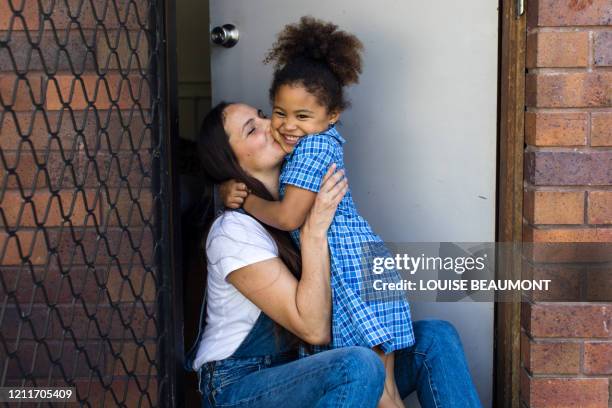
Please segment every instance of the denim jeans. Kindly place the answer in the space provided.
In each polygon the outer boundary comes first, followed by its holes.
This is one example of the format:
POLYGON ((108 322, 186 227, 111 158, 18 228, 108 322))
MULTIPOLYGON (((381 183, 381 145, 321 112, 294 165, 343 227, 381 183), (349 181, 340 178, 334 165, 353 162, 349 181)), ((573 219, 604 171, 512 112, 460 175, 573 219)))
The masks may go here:
POLYGON ((416 341, 413 346, 395 352, 395 379, 402 398, 406 398, 412 391, 417 391, 419 402, 423 408, 481 408, 481 404, 469 371, 459 336, 456 330, 450 323, 440 320, 421 320, 413 323, 416 341))
MULTIPOLYGON (((282 348, 277 352, 271 352, 274 339, 271 330, 271 320, 262 313, 255 326, 235 353, 227 359, 204 364, 198 372, 200 392, 202 396, 202 407, 321 407, 376 407, 383 389, 384 379, 384 369, 380 358, 371 350, 361 347, 350 347, 324 351, 311 356, 296 360, 294 352, 282 348)), ((453 326, 447 322, 438 320, 422 320, 413 323, 416 342, 413 346, 395 352, 395 375, 400 394, 404 398, 416 390, 423 408, 440 408, 444 407, 463 408, 482 408, 468 369, 459 336, 453 326)))
POLYGON ((261 408, 279 407, 358 408, 375 408, 383 391, 384 381, 384 367, 379 357, 371 350, 361 347, 348 347, 323 352, 301 359, 285 362, 263 357, 256 357, 248 359, 227 359, 203 366, 200 376, 200 391, 203 397, 201 407, 238 407, 261 408))

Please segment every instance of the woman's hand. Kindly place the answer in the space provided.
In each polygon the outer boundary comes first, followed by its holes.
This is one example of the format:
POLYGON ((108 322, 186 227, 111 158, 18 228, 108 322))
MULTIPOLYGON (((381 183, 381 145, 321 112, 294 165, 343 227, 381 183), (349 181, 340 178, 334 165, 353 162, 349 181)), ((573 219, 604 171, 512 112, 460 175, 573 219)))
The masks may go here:
POLYGON ((323 178, 319 192, 318 192, 314 203, 310 211, 307 216, 301 231, 302 234, 306 233, 318 237, 326 237, 327 231, 332 221, 338 205, 348 190, 348 183, 343 170, 335 171, 336 167, 336 163, 333 163, 323 178))
POLYGON ((238 209, 243 205, 245 200, 249 193, 247 186, 243 183, 232 179, 222 183, 219 187, 219 191, 220 197, 225 207, 232 209, 238 209))
POLYGON ((234 271, 228 275, 227 280, 272 319, 308 343, 316 345, 328 344, 331 339, 331 320, 332 308, 330 280, 330 258, 327 237, 327 231, 333 219, 337 206, 348 190, 348 184, 343 171, 335 172, 336 166, 332 165, 324 177, 320 189, 301 229, 300 246, 302 261, 301 277, 297 280, 284 263, 277 257, 248 265, 234 271))

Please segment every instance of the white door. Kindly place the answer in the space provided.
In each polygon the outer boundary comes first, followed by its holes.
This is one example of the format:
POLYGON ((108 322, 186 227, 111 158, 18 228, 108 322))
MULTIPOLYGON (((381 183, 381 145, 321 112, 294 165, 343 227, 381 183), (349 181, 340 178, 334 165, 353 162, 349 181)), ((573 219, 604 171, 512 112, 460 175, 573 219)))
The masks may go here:
MULTIPOLYGON (((347 142, 345 146, 347 173, 359 210, 386 242, 491 242, 495 240, 496 131, 498 17, 497 2, 488 0, 457 1, 453 0, 420 1, 408 0, 311 0, 307 1, 241 0, 210 0, 210 27, 231 23, 240 30, 240 40, 234 48, 212 47, 212 105, 222 100, 245 102, 270 112, 268 94, 272 71, 261 63, 276 34, 285 24, 295 22, 304 14, 331 21, 358 36, 365 46, 364 70, 359 84, 348 91, 353 107, 343 114, 341 131, 347 142)), ((413 303, 414 319, 439 318, 451 321, 459 331, 483 406, 491 407, 493 367, 493 303, 413 303)))

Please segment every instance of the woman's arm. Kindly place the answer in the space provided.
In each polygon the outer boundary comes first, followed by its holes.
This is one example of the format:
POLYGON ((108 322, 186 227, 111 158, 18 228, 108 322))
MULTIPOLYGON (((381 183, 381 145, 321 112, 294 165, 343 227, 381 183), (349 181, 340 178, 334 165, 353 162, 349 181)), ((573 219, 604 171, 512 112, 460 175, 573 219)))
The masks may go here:
POLYGON ((302 260, 302 274, 299 281, 295 278, 279 258, 274 258, 246 266, 230 273, 227 279, 244 295, 275 321, 310 344, 326 344, 330 341, 331 311, 330 262, 326 236, 337 206, 348 189, 347 183, 340 171, 332 175, 333 165, 326 175, 320 190, 300 232, 302 260))
POLYGON ((253 194, 248 195, 244 200, 243 208, 260 221, 275 228, 286 231, 292 231, 299 228, 303 225, 307 215, 314 203, 317 193, 291 185, 287 185, 286 192, 284 198, 280 201, 269 201, 261 198, 253 194))

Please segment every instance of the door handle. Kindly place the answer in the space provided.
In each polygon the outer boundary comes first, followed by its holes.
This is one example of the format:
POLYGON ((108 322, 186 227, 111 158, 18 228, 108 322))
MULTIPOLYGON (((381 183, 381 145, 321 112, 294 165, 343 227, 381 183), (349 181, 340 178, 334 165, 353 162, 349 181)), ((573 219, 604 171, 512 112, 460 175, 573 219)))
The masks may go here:
POLYGON ((239 31, 235 25, 229 24, 224 24, 223 26, 219 26, 215 27, 211 30, 211 40, 214 44, 222 46, 228 48, 235 46, 238 42, 239 38, 239 31))

